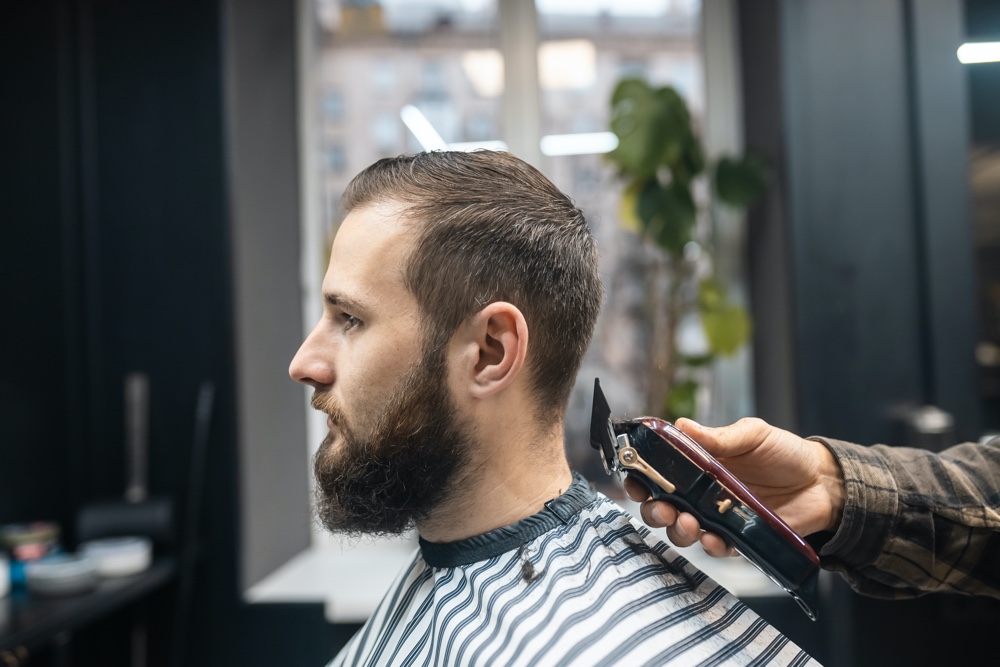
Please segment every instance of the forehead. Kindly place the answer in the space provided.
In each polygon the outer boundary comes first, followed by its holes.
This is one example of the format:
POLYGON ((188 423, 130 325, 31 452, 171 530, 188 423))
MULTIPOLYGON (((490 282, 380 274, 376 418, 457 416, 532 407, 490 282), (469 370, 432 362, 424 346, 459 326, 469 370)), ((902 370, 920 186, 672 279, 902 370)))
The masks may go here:
POLYGON ((330 264, 323 284, 324 292, 370 305, 375 305, 388 299, 396 300, 406 296, 413 298, 403 284, 403 267, 416 238, 412 224, 405 221, 403 215, 404 207, 394 201, 364 206, 351 211, 344 219, 335 237, 331 251, 330 264))

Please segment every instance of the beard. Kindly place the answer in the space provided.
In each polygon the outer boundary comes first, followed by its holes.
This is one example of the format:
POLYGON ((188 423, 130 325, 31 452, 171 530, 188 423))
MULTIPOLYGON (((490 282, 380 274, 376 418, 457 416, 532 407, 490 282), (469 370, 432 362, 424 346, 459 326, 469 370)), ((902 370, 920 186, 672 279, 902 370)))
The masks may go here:
POLYGON ((425 352, 419 364, 407 374, 379 405, 368 404, 350 424, 341 408, 335 404, 328 391, 316 390, 312 400, 313 407, 327 413, 342 436, 340 446, 335 446, 332 431, 323 441, 314 459, 314 471, 317 484, 315 506, 317 517, 327 530, 352 535, 392 535, 401 533, 427 517, 448 498, 468 470, 473 443, 467 429, 463 428, 446 384, 444 350, 425 352))

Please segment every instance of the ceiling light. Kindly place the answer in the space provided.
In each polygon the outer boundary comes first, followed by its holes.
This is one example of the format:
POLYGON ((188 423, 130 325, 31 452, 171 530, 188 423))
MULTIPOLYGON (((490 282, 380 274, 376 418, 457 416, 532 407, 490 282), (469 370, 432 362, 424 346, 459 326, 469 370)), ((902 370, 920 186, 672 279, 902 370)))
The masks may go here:
POLYGON ((412 133, 425 151, 442 150, 447 149, 447 144, 422 112, 416 107, 412 105, 406 105, 401 109, 400 116, 403 122, 412 133))
POLYGON ((966 43, 961 45, 957 51, 957 55, 960 62, 964 64, 968 64, 994 62, 1000 62, 1000 42, 982 42, 980 43, 966 43))
POLYGON ((618 144, 617 136, 611 132, 588 133, 551 135, 543 136, 540 142, 541 152, 547 156, 559 156, 593 154, 607 153, 616 148, 618 144))
MULTIPOLYGON (((412 105, 406 105, 401 110, 400 115, 405 125, 409 129, 425 151, 444 150, 467 151, 482 149, 506 151, 508 148, 506 143, 500 140, 488 140, 472 142, 446 143, 427 118, 418 108, 412 105)), ((574 134, 546 135, 541 138, 540 147, 542 154, 548 156, 564 156, 608 153, 619 145, 617 137, 613 132, 575 133, 574 134)))

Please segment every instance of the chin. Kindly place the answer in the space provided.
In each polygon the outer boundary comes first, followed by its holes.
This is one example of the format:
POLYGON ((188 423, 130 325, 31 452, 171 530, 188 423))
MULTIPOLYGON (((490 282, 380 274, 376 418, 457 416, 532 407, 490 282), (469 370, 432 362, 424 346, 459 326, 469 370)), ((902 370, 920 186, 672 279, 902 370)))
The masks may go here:
POLYGON ((330 430, 322 441, 318 449, 318 454, 327 457, 342 449, 344 445, 344 439, 342 433, 337 429, 330 430))

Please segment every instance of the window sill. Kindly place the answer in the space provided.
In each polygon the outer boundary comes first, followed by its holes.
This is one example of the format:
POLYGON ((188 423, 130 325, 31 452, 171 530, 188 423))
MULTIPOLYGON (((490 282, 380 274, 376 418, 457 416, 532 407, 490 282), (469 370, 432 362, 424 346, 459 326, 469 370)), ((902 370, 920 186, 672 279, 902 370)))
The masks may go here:
POLYGON ((402 538, 356 541, 334 538, 330 538, 328 543, 315 545, 303 551, 246 591, 243 598, 250 603, 324 603, 326 620, 331 623, 363 623, 369 617, 400 570, 410 558, 416 546, 416 538, 414 534, 402 538))

